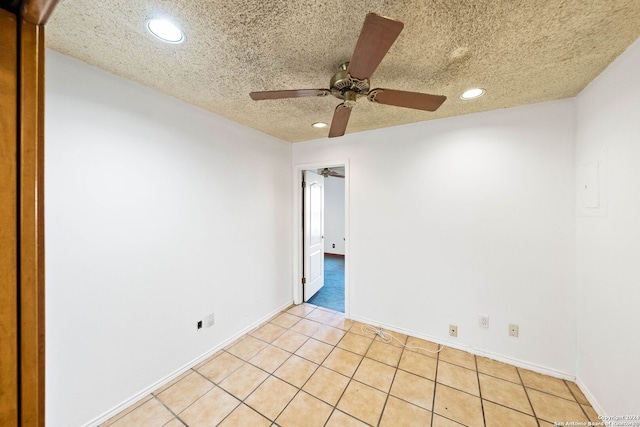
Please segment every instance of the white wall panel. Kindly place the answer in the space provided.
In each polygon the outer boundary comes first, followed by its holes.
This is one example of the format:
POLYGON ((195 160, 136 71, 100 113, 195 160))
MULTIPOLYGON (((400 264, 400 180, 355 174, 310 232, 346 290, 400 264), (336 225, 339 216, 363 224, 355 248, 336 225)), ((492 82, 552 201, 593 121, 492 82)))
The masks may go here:
POLYGON ((47 55, 46 178, 47 426, 81 426, 131 398, 292 300, 291 283, 291 214, 290 145, 271 137, 51 51, 47 55), (212 311, 215 315, 215 327, 196 331, 196 322, 212 311))
POLYGON ((345 255, 345 178, 330 177, 325 179, 325 185, 324 189, 325 199, 325 245, 324 249, 326 253, 345 255))
POLYGON ((577 97, 576 146, 578 180, 576 191, 579 196, 584 193, 584 168, 593 168, 594 163, 599 165, 599 207, 587 209, 584 203, 577 206, 577 303, 578 345, 577 371, 578 379, 603 412, 608 415, 640 414, 640 395, 637 390, 640 383, 640 371, 638 359, 640 352, 640 319, 638 315, 640 299, 640 105, 640 41, 636 41, 577 97))
POLYGON ((338 158, 350 161, 350 304, 352 316, 387 325, 416 334, 570 377, 575 374, 575 191, 574 186, 573 99, 553 102, 402 126, 295 144, 293 148, 293 164, 320 163, 338 158), (520 324, 520 337, 516 339, 508 336, 508 323, 520 324), (490 329, 479 328, 478 313, 490 315, 490 329), (458 324, 458 339, 448 337, 448 324, 458 324))

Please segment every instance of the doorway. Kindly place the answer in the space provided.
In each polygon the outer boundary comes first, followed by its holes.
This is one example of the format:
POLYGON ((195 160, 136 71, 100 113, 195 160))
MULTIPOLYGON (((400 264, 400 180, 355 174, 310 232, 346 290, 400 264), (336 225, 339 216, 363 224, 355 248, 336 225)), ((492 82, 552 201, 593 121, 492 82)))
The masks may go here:
POLYGON ((349 245, 348 234, 349 230, 348 221, 348 161, 319 164, 299 165, 295 167, 296 189, 295 199, 296 212, 295 217, 294 247, 297 260, 294 264, 294 275, 297 279, 294 288, 294 302, 297 304, 305 302, 349 314, 349 285, 348 276, 349 264, 348 249, 349 245))
POLYGON ((324 228, 323 250, 324 254, 324 285, 307 301, 313 304, 344 313, 344 259, 345 227, 344 218, 345 202, 344 191, 344 167, 320 168, 316 172, 324 179, 324 228))

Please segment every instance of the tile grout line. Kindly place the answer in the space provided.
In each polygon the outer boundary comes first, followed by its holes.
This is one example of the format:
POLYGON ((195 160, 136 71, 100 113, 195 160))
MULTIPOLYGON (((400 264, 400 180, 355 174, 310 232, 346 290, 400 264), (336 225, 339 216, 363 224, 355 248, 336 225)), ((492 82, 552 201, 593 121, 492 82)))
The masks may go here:
MULTIPOLYGON (((299 388, 296 386, 287 382, 287 381, 280 379, 283 381, 293 386, 298 389, 298 390, 287 404, 283 408, 278 414, 273 421, 274 425, 279 416, 282 414, 295 398, 299 394, 302 392, 306 393, 322 402, 327 403, 322 400, 304 391, 303 388, 313 376, 320 368, 323 364, 316 364, 318 365, 311 375, 307 379, 299 388)), ((332 351, 337 347, 333 345, 333 349, 325 357, 321 363, 323 363, 332 351)), ((335 409, 334 405, 333 408, 327 419, 326 424, 331 416, 335 409)), ((295 351, 297 351, 312 337, 308 337, 308 339, 295 351)), ((309 360, 301 356, 298 356, 305 360, 309 360)), ((310 361, 312 364, 316 362, 310 361)), ((293 352, 292 356, 296 354, 293 352)), ((278 376, 277 378, 281 379, 278 376)))
POLYGON ((568 385, 567 382, 567 380, 563 380, 563 381, 565 385, 569 390, 569 391, 574 398, 576 402, 582 411, 588 421, 591 421, 590 417, 588 415, 585 410, 583 406, 578 400, 575 393, 573 391, 568 385))
MULTIPOLYGON (((158 402, 159 403, 173 415, 173 418, 177 418, 179 421, 184 423, 175 412, 174 412, 158 398, 156 397, 158 396, 154 396, 153 399, 157 400, 158 402)), ((172 420, 168 420, 166 424, 172 420)))
MULTIPOLYGON (((273 375, 265 371, 258 367, 255 368, 259 369, 268 374, 266 378, 255 387, 244 399, 240 399, 235 396, 223 388, 218 385, 218 389, 219 388, 231 396, 240 401, 240 404, 238 405, 225 416, 217 425, 221 424, 225 420, 239 407, 244 404, 246 406, 257 413, 261 416, 268 420, 268 418, 244 402, 261 386, 266 380, 273 375)), ((246 363, 254 366, 247 361, 243 361, 246 363)), ((253 357, 256 355, 252 356, 253 357)))
MULTIPOLYGON (((479 373, 477 369, 477 364, 476 355, 474 355, 474 362, 476 366, 475 372, 478 379, 478 383, 479 395, 476 395, 465 390, 460 389, 451 385, 446 384, 442 383, 438 383, 437 379, 438 369, 440 362, 458 367, 463 368, 469 371, 473 371, 475 370, 446 360, 440 360, 440 353, 438 353, 437 361, 436 366, 436 374, 434 382, 437 389, 437 383, 444 387, 447 387, 458 392, 474 397, 479 398, 481 402, 481 407, 483 411, 483 424, 487 425, 484 420, 484 408, 483 408, 479 382, 479 373)), ((441 414, 437 414, 439 416, 446 419, 461 425, 463 425, 460 421, 454 420, 446 416, 441 414)), ((436 393, 434 390, 433 407, 432 414, 435 414, 435 405, 436 393)), ((432 416, 432 426, 433 424, 433 415, 432 416)))
MULTIPOLYGON (((239 401, 240 403, 233 408, 228 414, 221 419, 219 423, 215 424, 218 425, 221 423, 232 413, 241 405, 243 404, 243 401, 239 399, 232 394, 226 390, 218 386, 223 392, 230 396, 234 399, 239 401)), ((182 423, 188 426, 189 425, 185 422, 182 423)))
MULTIPOLYGON (((475 397, 479 397, 478 395, 471 393, 467 391, 448 384, 440 383, 442 385, 462 393, 475 397)), ((491 376, 493 378, 509 382, 510 384, 521 385, 523 384, 518 384, 511 381, 505 380, 499 377, 495 377, 491 376)), ((540 391, 541 390, 531 389, 545 394, 554 397, 561 398, 561 397, 548 393, 540 391)), ((515 409, 492 401, 488 399, 491 402, 505 407, 511 409, 515 409)), ((450 363, 450 362, 442 360, 442 363, 450 363)), ((465 368, 466 369, 473 372, 473 369, 465 368)), ((458 367, 462 368, 464 366, 454 365, 458 367)), ((570 402, 572 401, 565 399, 563 399, 570 402)), ((485 376, 487 374, 481 373, 485 376)), ((519 411, 523 413, 525 412, 519 411)), ((407 372, 409 371, 404 371, 407 372)), ((413 374, 416 375, 418 374, 413 374)), ((426 377, 421 377, 424 378, 426 377)), ((527 414, 530 415, 532 414, 527 414)))
MULTIPOLYGON (((481 407, 483 414, 483 422, 486 427, 486 422, 484 412, 484 407, 480 384, 479 376, 480 372, 478 371, 477 356, 472 354, 474 358, 474 361, 476 368, 475 370, 467 367, 450 362, 451 361, 442 360, 442 363, 449 364, 453 366, 465 369, 476 373, 478 384, 478 393, 480 394, 476 395, 466 390, 464 390, 450 384, 441 383, 442 385, 462 393, 475 397, 479 397, 481 402, 481 407)), ((457 422, 461 424, 460 422, 456 421, 457 422)))
POLYGON ((248 408, 273 424, 274 424, 274 421, 272 421, 267 417, 263 414, 244 402, 244 401, 240 404, 243 404, 248 407, 248 408))
POLYGON ((477 380, 478 384, 478 389, 481 406, 483 421, 484 426, 487 426, 483 399, 482 396, 482 391, 481 387, 480 382, 478 367, 477 357, 478 356, 474 355, 474 359, 476 375, 477 380))
MULTIPOLYGON (((483 398, 483 400, 486 400, 491 403, 498 406, 517 412, 521 414, 526 415, 535 419, 535 415, 530 414, 532 413, 527 413, 519 409, 514 408, 506 405, 507 404, 500 403, 487 398, 483 398)), ((520 384, 519 385, 524 389, 524 385, 520 384)), ((486 374, 478 372, 481 374, 486 375, 486 374)), ((511 382, 511 384, 517 384, 512 382, 511 382)), ((456 389, 456 390, 461 391, 463 390, 456 389)), ((530 403, 530 407, 532 406, 530 403)), ((498 377, 493 377, 496 378, 498 377)))
MULTIPOLYGON (((231 412, 224 417, 221 421, 222 422, 234 411, 242 404, 244 404, 252 410, 256 412, 255 409, 244 403, 253 393, 255 389, 246 397, 243 399, 239 399, 231 393, 224 388, 219 385, 219 384, 230 376, 243 366, 247 364, 266 373, 267 377, 262 381, 260 383, 256 388, 260 387, 270 376, 274 376, 274 378, 281 379, 259 367, 251 363, 243 358, 228 351, 230 349, 246 338, 251 337, 255 339, 265 343, 267 345, 272 345, 272 344, 258 337, 253 336, 252 333, 264 326, 266 324, 271 323, 268 321, 263 324, 264 325, 259 325, 251 331, 238 338, 236 341, 225 348, 220 350, 215 356, 205 363, 199 363, 200 367, 204 366, 209 363, 213 361, 223 353, 226 353, 232 357, 236 358, 243 362, 243 363, 221 378, 219 382, 217 383, 210 379, 193 367, 184 372, 188 375, 182 374, 183 378, 174 382, 168 386, 163 389, 162 392, 157 394, 154 391, 148 394, 148 399, 142 404, 145 404, 153 399, 154 399, 158 402, 164 407, 173 415, 173 419, 176 419, 182 423, 186 425, 186 423, 181 418, 181 417, 168 407, 158 396, 163 392, 168 390, 174 386, 179 383, 191 374, 195 373, 201 377, 206 381, 214 386, 206 392, 201 396, 200 396, 184 408, 182 409, 181 414, 198 401, 212 390, 217 387, 225 393, 232 397, 236 400, 240 402, 231 412)), ((137 407, 127 411, 122 411, 121 416, 113 420, 112 423, 117 422, 129 415, 138 408, 137 407)), ((280 349, 290 354, 287 358, 280 366, 292 357, 296 353, 290 353, 286 350, 280 349)), ((283 380, 285 383, 289 384, 297 389, 298 391, 294 397, 302 390, 294 385, 287 382, 283 380)), ((264 349, 264 348, 254 354, 250 358, 254 357, 264 349)), ((320 365, 318 365, 311 376, 318 370, 320 365)), ((306 343, 311 337, 305 335, 307 338, 306 343)), ((281 314, 275 316, 270 320, 274 319, 281 314)), ((297 348, 303 347, 304 343, 297 348)), ((283 328, 286 330, 290 330, 290 328, 283 328)), ((297 356, 305 360, 308 360, 299 356, 297 356)), ((264 415, 259 413, 260 415, 264 417, 264 415)), ((309 314, 316 309, 314 310, 306 314, 309 314)), ((322 324, 318 322, 315 322, 320 324, 321 326, 322 324)), ((279 325, 275 326, 283 327, 279 325)), ((167 421, 171 423, 171 420, 167 421)), ((291 326, 292 328, 295 324, 291 326)), ((280 348, 275 346, 273 347, 280 348)), ((307 319, 311 321, 313 320, 307 319)), ((300 322, 298 321, 296 324, 300 322)), ((288 404, 284 407, 288 406, 288 404)))
MULTIPOLYGON (((348 334, 354 334, 367 339, 371 338, 369 333, 359 333, 353 332, 360 326, 367 325, 360 322, 351 321, 353 322, 346 330, 344 327, 336 327, 323 322, 305 317, 320 309, 316 306, 303 317, 289 313, 284 311, 279 314, 274 316, 271 320, 275 319, 283 314, 289 314, 298 318, 296 322, 288 328, 267 321, 239 338, 233 343, 220 351, 205 363, 199 363, 201 368, 209 363, 214 361, 224 353, 236 359, 240 360, 242 364, 224 375, 217 384, 194 367, 189 368, 186 375, 182 374, 183 378, 167 387, 162 392, 168 390, 179 383, 194 372, 214 386, 183 409, 180 413, 185 411, 204 396, 216 387, 239 402, 220 422, 224 422, 240 405, 244 405, 248 406, 250 410, 271 421, 273 426, 277 426, 276 419, 288 408, 298 395, 302 392, 328 405, 331 409, 328 418, 324 423, 325 427, 337 409, 338 405, 343 398, 348 387, 355 381, 355 382, 382 392, 384 391, 354 378, 368 354, 378 339, 379 335, 373 333, 373 337, 362 354, 338 346, 348 334), (296 390, 292 397, 277 415, 273 421, 251 406, 245 403, 271 376, 291 386, 296 390), (270 346, 280 350, 288 354, 284 361, 275 368, 273 372, 269 372, 247 360, 228 351, 248 337, 250 337, 266 345, 255 353, 244 357, 248 359, 252 359, 270 346), (345 376, 348 380, 347 384, 334 405, 302 389, 309 383, 309 381, 319 370, 321 366, 332 372, 345 376), (240 399, 219 385, 246 364, 265 373, 267 377, 259 383, 246 397, 240 399), (277 370, 294 356, 294 355, 305 361, 316 365, 306 380, 299 387, 275 375, 277 370), (307 320, 319 325, 311 335, 295 332, 305 337, 305 340, 292 353, 272 343, 288 331, 295 333, 291 329, 301 322, 301 320, 307 320), (352 373, 349 377, 341 373, 323 365, 331 353, 337 349, 341 350, 361 357, 352 373), (296 354, 303 346, 310 342, 309 340, 329 346, 330 350, 318 363, 301 355, 296 354), (268 324, 274 325, 284 330, 270 342, 251 334, 268 324), (334 344, 313 337, 321 327, 333 328, 342 334, 341 338, 334 344)), ((580 403, 576 397, 576 393, 569 387, 567 380, 562 379, 563 383, 568 390, 572 399, 557 395, 547 391, 534 388, 527 389, 523 381, 520 368, 515 367, 520 383, 519 385, 523 388, 537 425, 540 426, 542 421, 537 415, 531 400, 529 391, 534 391, 551 397, 578 404, 582 412, 588 420, 589 419, 584 406, 580 403)), ((399 346, 401 350, 399 357, 395 365, 390 365, 377 359, 369 358, 370 360, 378 362, 390 367, 394 368, 393 376, 387 391, 377 423, 370 424, 351 414, 347 413, 350 416, 368 425, 379 426, 381 423, 391 395, 390 391, 397 377, 398 372, 400 369, 400 363, 403 357, 407 353, 406 342, 409 336, 405 336, 405 345, 399 346)), ((430 426, 434 426, 435 405, 438 380, 438 370, 441 364, 441 354, 437 353, 435 359, 434 391, 432 401, 430 426)), ((477 355, 473 355, 477 381, 478 381, 479 395, 483 417, 483 425, 487 424, 484 404, 484 400, 480 383, 479 359, 477 355)), ((173 415, 173 419, 185 424, 181 417, 168 407, 159 397, 160 393, 150 392, 147 399, 143 404, 154 398, 173 415)), ((487 400, 489 402, 528 416, 532 415, 503 404, 487 400)), ((483 373, 483 375, 513 384, 518 383, 490 374, 483 373)), ((136 408, 134 408, 113 421, 107 420, 112 423, 120 420, 131 414, 136 408)), ((454 366, 468 370, 474 370, 454 362, 447 362, 454 366)), ((453 389, 472 396, 476 395, 453 387, 453 389)), ((417 376, 423 378, 430 379, 403 369, 403 371, 417 376)), ((382 341, 381 339, 381 343, 395 347, 399 347, 387 342, 382 341)), ((317 353, 311 352, 308 357, 312 357, 316 354, 320 355, 321 351, 317 353)), ((400 398, 399 400, 407 403, 413 405, 413 403, 400 398)), ((341 313, 336 312, 332 318, 341 313)), ((332 319, 326 319, 327 323, 332 319)), ((416 354, 422 354, 418 350, 416 354)))
MULTIPOLYGON (((296 393, 295 393, 289 401, 278 413, 274 418, 272 422, 274 425, 276 422, 276 421, 288 407, 295 398, 301 391, 302 393, 302 389, 297 389, 296 393)), ((268 417, 264 417, 266 418, 270 420, 268 417)))
POLYGON ((214 382, 200 373, 194 369, 190 368, 191 373, 180 380, 176 382, 167 388, 157 395, 152 393, 151 396, 155 399, 167 409, 181 422, 186 425, 186 423, 181 419, 179 415, 169 408, 159 397, 159 395, 168 390, 182 381, 190 375, 194 373, 202 377, 213 385, 213 387, 200 396, 180 411, 181 414, 204 396, 210 392, 213 388, 218 387, 214 382))
POLYGON ((519 377, 526 396, 529 403, 538 427, 540 427, 540 421, 532 404, 530 399, 529 394, 527 391, 527 387, 525 386, 524 382, 520 373, 520 369, 516 367, 516 371, 519 377))
POLYGON ((435 403, 437 387, 438 368, 441 354, 439 351, 437 354, 436 352, 436 364, 434 378, 434 389, 432 401, 431 420, 430 427, 433 427, 435 411, 435 403))
MULTIPOLYGON (((452 365, 456 367, 463 368, 470 371, 474 371, 474 369, 468 367, 451 361, 446 360, 442 360, 442 362, 448 364, 452 365)), ((457 351, 462 351, 471 355, 475 356, 474 354, 467 352, 463 350, 459 350, 457 351)), ((453 349, 456 350, 458 349, 453 349)))
MULTIPOLYGON (((220 389, 225 392, 227 391, 220 387, 213 381, 194 369, 190 369, 195 373, 199 375, 209 382, 214 386, 206 392, 201 396, 200 396, 180 411, 180 414, 184 412, 198 401, 216 387, 220 389)), ((162 402, 163 401, 157 397, 159 396, 153 396, 161 403, 174 414, 177 419, 185 425, 189 425, 180 418, 179 414, 176 414, 162 402)), ((180 380, 165 390, 165 391, 172 387, 178 383, 183 380, 180 380)))
MULTIPOLYGON (((317 364, 317 366, 315 370, 313 372, 302 385, 301 387, 297 387, 296 385, 292 384, 285 380, 274 375, 275 371, 281 366, 293 356, 295 355, 295 352, 294 352, 290 354, 290 355, 279 367, 275 369, 273 373, 270 374, 270 376, 274 376, 273 377, 286 383, 287 384, 291 385, 293 387, 297 390, 296 392, 289 401, 274 418, 273 421, 271 421, 271 419, 267 417, 264 418, 266 418, 272 422, 272 424, 273 425, 277 425, 276 422, 276 421, 289 406, 298 395, 299 394, 302 392, 306 393, 303 388, 314 374, 319 370, 320 366, 322 366, 321 364, 317 364)), ((294 351, 298 351, 304 344, 308 342, 311 337, 307 336, 307 340, 306 340, 294 351)), ((287 331, 291 331, 291 328, 296 325, 299 321, 297 322, 289 328, 287 328, 287 331)), ((323 402, 325 402, 308 393, 307 394, 323 402)), ((328 356, 331 352, 328 353, 323 360, 323 362, 325 361, 328 356)), ((304 360, 308 360, 308 359, 301 357, 303 356, 297 356, 304 360)), ((333 412, 333 409, 327 420, 327 422, 333 412)), ((247 397, 247 400, 252 393, 253 395, 253 393, 255 390, 247 397)), ((315 364, 316 363, 312 361, 308 361, 310 362, 315 364)), ((334 350, 336 347, 337 346, 333 346, 334 350)), ((302 319, 306 318, 307 317, 303 317, 302 319)), ((284 351, 287 351, 283 349, 281 349, 284 351)), ((335 411, 335 406, 333 408, 335 411)), ((265 415, 261 414, 259 414, 263 416, 265 415)), ((312 310, 313 311, 316 309, 312 310)), ((312 312, 308 313, 309 314, 312 312)), ((296 316, 299 317, 301 316, 296 316)))
MULTIPOLYGON (((576 403, 580 404, 576 399, 572 400, 565 397, 559 396, 555 394, 551 393, 547 391, 538 389, 539 388, 529 387, 525 386, 525 388, 544 394, 551 397, 561 399, 567 402, 576 403)), ((556 377, 552 377, 550 378, 554 378, 556 377)))
POLYGON ((489 377, 507 382, 511 384, 522 385, 523 385, 522 382, 519 383, 506 379, 505 378, 494 375, 491 374, 486 372, 482 372, 478 371, 478 373, 489 377))
MULTIPOLYGON (((478 386, 480 395, 475 397, 480 397, 483 413, 483 421, 486 423, 484 419, 484 406, 482 403, 482 395, 480 390, 479 381, 479 373, 477 359, 474 354, 474 359, 475 369, 469 369, 468 367, 452 362, 448 362, 455 366, 468 370, 476 372, 476 376, 478 379, 478 386)), ((432 406, 431 410, 432 416, 432 424, 433 422, 433 416, 434 412, 433 411, 435 407, 435 385, 437 382, 437 369, 439 365, 440 361, 440 355, 438 352, 436 358, 436 377, 434 381, 434 396, 432 402, 432 406)), ((374 337, 369 346, 365 352, 362 359, 358 365, 358 368, 366 356, 366 354, 376 340, 378 335, 374 335, 374 337)), ((386 404, 388 400, 389 396, 391 396, 390 390, 385 394, 387 394, 381 415, 378 421, 378 425, 381 422, 382 416, 384 412, 384 408, 386 408, 386 404)), ((522 415, 532 416, 526 413, 504 405, 497 403, 496 404, 503 407, 524 414, 522 415)), ((485 375, 514 384, 518 384, 508 380, 493 375, 487 374, 485 375)), ((395 366, 394 381, 398 371, 400 368, 398 362, 398 366, 395 366)), ((402 346, 402 351, 400 355, 400 359, 402 359, 402 356, 406 350, 406 346, 402 346)), ((454 389, 470 395, 475 396, 474 394, 466 392, 465 390, 460 390, 454 387, 454 389)), ((351 351, 340 347, 338 347, 339 341, 333 348, 339 348, 343 350, 348 351, 352 353, 351 351)), ((346 332, 343 328, 345 335, 348 333, 356 333, 351 331, 352 328, 347 329, 346 332)), ((354 381, 361 383, 361 382, 355 379, 352 375, 349 382, 354 381)), ((410 404, 414 404, 411 402, 409 402, 403 399, 399 399, 405 402, 410 404)), ((337 405, 333 407, 334 411, 337 409, 337 405)), ((339 373, 339 372, 333 370, 325 367, 325 368, 333 371, 339 373)), ((520 384, 522 387, 522 380, 520 379, 520 384)), ((418 351, 417 354, 423 354, 418 351)), ((412 373, 411 371, 402 371, 412 373)), ((361 384, 367 385, 365 382, 361 384)), ((359 333, 355 335, 360 335, 359 333)), ((360 336, 365 336, 364 334, 360 336)), ((448 419, 450 418, 444 417, 448 419)), ((536 418, 536 422, 538 422, 537 420, 536 418)), ((393 385, 393 379, 392 382, 393 385)), ((354 353, 357 354, 359 353, 354 353)), ((376 359, 371 359, 374 360, 376 359)), ((357 372, 357 367, 356 370, 357 372)), ((355 376, 355 371, 354 374, 355 376)), ((418 374, 413 374, 416 375, 418 374)), ((422 375, 417 375, 420 376, 422 375)), ((425 378, 428 379, 430 378, 425 378)), ((343 393, 344 395, 344 390, 343 393)), ((341 397, 342 399, 342 394, 341 397)), ((556 395, 551 395, 554 396, 556 395)), ((531 407, 531 402, 530 405, 531 407)))
MULTIPOLYGON (((287 350, 281 349, 282 350, 290 354, 289 355, 272 373, 267 372, 267 371, 262 370, 269 374, 265 380, 260 383, 246 398, 241 401, 242 405, 263 383, 267 381, 268 378, 273 377, 293 387, 298 390, 296 392, 283 408, 275 417, 273 421, 269 418, 264 415, 265 414, 259 413, 259 414, 264 417, 268 420, 272 422, 272 424, 275 424, 275 421, 289 405, 295 398, 301 390, 301 389, 285 380, 275 375, 274 376, 275 370, 276 371, 289 360, 290 360, 294 353, 289 353, 287 350)), ((249 404, 245 405, 249 407, 253 410, 254 410, 249 404)), ((254 365, 247 361, 245 361, 253 366, 255 366, 256 365, 254 365)), ((262 368, 256 366, 256 367, 257 368, 263 370, 261 369, 262 368)), ((300 347, 305 344, 303 342, 300 347)), ((281 347, 273 346, 279 348, 281 347)), ((291 329, 286 329, 289 330, 291 329)))
MULTIPOLYGON (((337 410, 337 406, 343 397, 347 389, 351 383, 354 379, 353 378, 365 357, 368 352, 375 341, 375 335, 366 350, 362 356, 362 358, 349 378, 349 381, 342 392, 334 407, 334 411, 337 410)), ((354 322, 349 330, 349 332, 357 324, 354 322)), ((348 414, 352 417, 361 421, 360 419, 350 414, 348 414)), ((365 424, 369 424, 366 421, 365 424)), ((349 351, 348 349, 344 351, 349 351)), ((356 354, 358 353, 353 353, 356 354)))
MULTIPOLYGON (((258 413, 265 418, 270 421, 272 421, 264 415, 258 412, 252 407, 244 402, 265 382, 266 382, 268 378, 272 376, 277 379, 281 380, 286 383, 296 388, 296 386, 285 381, 260 367, 255 365, 248 360, 244 360, 244 359, 233 354, 225 350, 221 350, 226 352, 230 355, 242 361, 244 363, 239 366, 225 376, 220 380, 220 383, 226 379, 231 375, 241 368, 245 364, 249 364, 249 365, 266 373, 267 377, 256 386, 256 388, 249 393, 244 399, 239 399, 235 396, 222 387, 217 383, 214 382, 199 372, 195 371, 206 379, 214 384, 214 387, 217 387, 237 400, 240 401, 240 404, 244 404, 252 410, 258 413)), ((254 338, 263 342, 268 346, 270 345, 283 351, 289 354, 289 355, 274 371, 274 372, 294 355, 294 353, 290 353, 286 350, 282 349, 279 347, 265 341, 259 338, 253 336, 248 333, 244 336, 251 336, 254 338)), ((253 358, 268 347, 265 347, 250 357, 249 359, 253 358)), ((223 422, 239 405, 223 418, 220 422, 223 422)), ((190 406, 196 402, 192 402, 190 406)), ((275 420, 271 422, 275 424, 275 420)), ((238 339, 241 340, 242 337, 238 339)), ((277 339, 275 337, 274 341, 277 339)), ((287 404, 285 407, 289 405, 287 404)), ((290 329, 285 329, 288 330, 290 329)), ((292 399, 293 401, 293 396, 292 399)))
MULTIPOLYGON (((288 361, 296 353, 290 353, 290 355, 271 373, 269 375, 260 385, 262 385, 269 377, 273 377, 297 389, 296 393, 292 397, 282 409, 274 418, 273 421, 269 418, 262 414, 261 415, 268 419, 275 425, 275 421, 284 411, 295 398, 301 390, 301 389, 285 380, 275 375, 274 375, 276 371, 288 361)), ((247 396, 243 402, 251 396, 260 386, 258 386, 247 396)), ((281 349, 284 351, 289 352, 283 349, 281 349)), ((305 344, 303 343, 300 347, 305 344)))
MULTIPOLYGON (((377 422, 376 426, 379 426, 382 420, 389 398, 391 395, 390 393, 397 374, 400 369, 399 366, 405 351, 406 351, 406 346, 403 346, 402 349, 400 356, 398 360, 398 365, 396 366, 394 374, 388 391, 387 390, 385 401, 383 405, 382 410, 378 419, 378 424, 377 422)), ((405 345, 408 338, 409 337, 405 337, 405 345)), ((375 339, 371 342, 375 341, 375 339)))
MULTIPOLYGON (((351 383, 351 381, 354 381, 353 377, 357 371, 365 356, 375 341, 375 336, 367 348, 367 349, 362 356, 362 358, 353 372, 353 374, 349 377, 349 381, 343 390, 336 402, 327 420, 324 425, 326 425, 333 414, 337 410, 337 407, 342 398, 343 398, 344 394, 351 383)), ((350 353, 360 355, 352 352, 348 350, 337 347, 337 343, 334 348, 339 348, 344 351, 348 351, 350 353)), ((355 321, 346 333, 350 332, 353 327, 356 326, 355 321)), ((347 414, 357 420, 362 421, 358 418, 350 414, 347 414)), ((324 368, 329 369, 332 371, 339 373, 339 372, 333 370, 327 367, 324 368)))
MULTIPOLYGON (((342 331, 344 334, 342 338, 334 345, 325 342, 304 334, 301 334, 308 337, 306 343, 311 339, 324 343, 333 347, 331 351, 335 350, 337 348, 362 357, 355 370, 353 374, 349 378, 349 385, 353 380, 361 384, 369 386, 365 383, 362 383, 354 378, 355 374, 366 356, 371 347, 375 342, 378 335, 374 334, 373 338, 370 342, 367 348, 362 355, 358 353, 355 353, 350 350, 339 347, 338 346, 344 337, 349 333, 355 334, 363 337, 368 338, 367 335, 363 335, 352 332, 353 327, 356 326, 355 323, 350 327, 346 330, 342 328, 336 328, 330 325, 327 325, 321 322, 316 322, 321 324, 320 325, 328 326, 342 331)), ((293 386, 298 390, 294 396, 278 415, 279 417, 288 406, 293 399, 298 395, 300 391, 306 392, 302 389, 314 374, 319 370, 320 366, 322 366, 326 369, 341 375, 343 374, 332 369, 322 365, 326 360, 331 352, 323 359, 323 360, 318 366, 314 372, 300 389, 298 387, 283 380, 285 382, 293 386)), ((325 426, 329 421, 329 420, 337 408, 337 404, 343 396, 345 391, 348 386, 348 384, 343 391, 335 406, 331 404, 332 410, 329 417, 325 423, 325 426)), ((402 349, 399 360, 397 366, 391 366, 395 369, 394 376, 394 381, 396 375, 399 368, 399 363, 406 348, 406 346, 402 346, 401 349, 402 349)), ((382 416, 384 412, 384 408, 386 407, 386 403, 390 395, 390 388, 385 394, 387 395, 385 401, 385 405, 383 405, 383 409, 379 418, 378 423, 379 424, 382 416)), ((317 363, 310 360, 298 355, 298 356, 313 363, 317 363)), ((306 319, 315 322, 315 320, 309 319, 305 317, 300 319, 306 319)), ((312 397, 317 398, 321 401, 324 401, 315 396, 311 395, 312 397)), ((406 402, 411 404, 413 403, 403 400, 405 399, 399 399, 406 402)), ((289 330, 295 326, 295 324, 289 328, 289 330)), ((303 343, 296 351, 304 345, 303 343)), ((438 360, 438 356, 435 357, 436 361, 438 360)), ((276 378, 280 379, 280 378, 272 374, 276 378)), ((292 355, 296 355, 295 351, 292 355)), ((385 365, 390 366, 392 365, 388 365, 385 362, 385 365)), ((261 338, 255 337, 253 337, 259 339, 261 338)), ((392 344, 386 343, 384 343, 390 345, 392 344)), ((421 352, 416 352, 419 354, 421 352)), ((370 360, 375 360, 374 358, 370 360)), ((300 322, 298 321, 296 324, 300 322)), ((357 417, 354 419, 358 419, 357 417)), ((273 343, 266 343, 269 344, 273 343)), ((301 316, 296 316, 299 317, 301 316)), ((393 379, 392 382, 393 384, 393 379)), ((434 386, 435 388, 435 383, 434 386)), ((432 405, 433 407, 433 402, 432 405)))

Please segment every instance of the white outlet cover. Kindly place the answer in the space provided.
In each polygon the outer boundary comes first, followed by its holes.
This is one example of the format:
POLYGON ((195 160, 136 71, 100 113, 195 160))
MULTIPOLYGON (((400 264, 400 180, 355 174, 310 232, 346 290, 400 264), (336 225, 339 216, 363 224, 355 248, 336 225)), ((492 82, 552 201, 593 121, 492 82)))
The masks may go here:
POLYGON ((212 313, 204 317, 203 324, 204 327, 207 328, 213 326, 215 321, 214 317, 214 313, 212 313))
POLYGON ((489 316, 487 315, 479 314, 478 316, 479 326, 485 328, 489 328, 489 316))
POLYGON ((516 324, 509 324, 509 335, 514 337, 518 337, 519 335, 519 326, 516 324))
POLYGON ((450 325, 449 328, 449 335, 455 337, 457 337, 457 325, 450 325))

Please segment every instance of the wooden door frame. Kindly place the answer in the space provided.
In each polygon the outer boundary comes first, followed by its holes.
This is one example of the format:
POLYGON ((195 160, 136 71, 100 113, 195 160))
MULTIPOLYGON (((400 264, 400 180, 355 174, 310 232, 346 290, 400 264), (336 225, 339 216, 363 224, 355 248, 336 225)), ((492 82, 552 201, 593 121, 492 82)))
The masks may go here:
MULTIPOLYGON (((24 0, 19 3, 18 10, 14 10, 16 24, 13 33, 3 31, 1 43, 14 44, 16 51, 15 63, 2 64, 3 70, 14 69, 14 73, 6 72, 7 81, 13 79, 15 90, 15 106, 12 110, 16 118, 6 123, 3 143, 12 149, 5 153, 3 161, 11 166, 11 176, 5 179, 10 183, 2 194, 3 202, 13 203, 14 213, 2 211, 2 224, 13 224, 2 237, 2 243, 9 243, 13 250, 0 252, 0 263, 7 268, 0 274, 1 288, 7 292, 0 301, 3 316, 3 339, 13 340, 15 351, 1 352, 3 394, 0 403, 0 416, 3 426, 45 426, 45 367, 44 234, 44 56, 45 52, 44 27, 59 0, 24 0)), ((16 2, 1 1, 0 5, 7 9, 16 2)))
POLYGON ((18 377, 17 372, 19 352, 18 326, 18 274, 17 265, 18 261, 17 224, 17 143, 18 138, 17 119, 18 92, 17 83, 17 40, 18 22, 16 16, 2 10, 0 18, 0 104, 0 277, 0 425, 15 425, 14 421, 18 413, 18 377))

